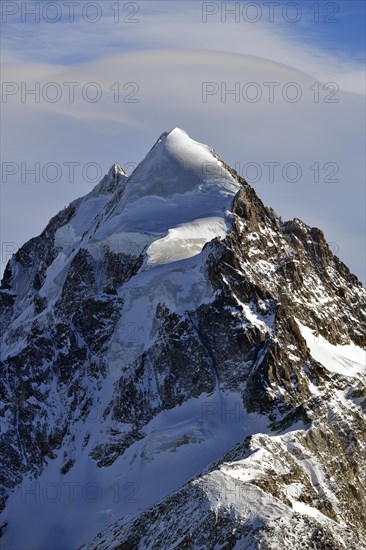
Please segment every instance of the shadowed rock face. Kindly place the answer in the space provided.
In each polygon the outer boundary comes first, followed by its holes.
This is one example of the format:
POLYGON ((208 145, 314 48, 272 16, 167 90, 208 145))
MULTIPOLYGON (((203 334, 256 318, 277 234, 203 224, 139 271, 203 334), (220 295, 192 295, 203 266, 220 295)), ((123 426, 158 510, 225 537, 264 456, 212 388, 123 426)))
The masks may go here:
MULTIPOLYGON (((178 306, 177 287, 153 302, 153 290, 141 311, 141 328, 150 323, 143 347, 129 313, 136 300, 142 299, 145 250, 115 250, 108 241, 99 241, 97 255, 90 242, 118 208, 129 180, 116 165, 89 196, 74 202, 53 219, 42 234, 22 247, 7 265, 0 293, 3 335, 0 392, 3 427, 0 453, 3 466, 1 507, 5 506, 9 491, 20 483, 24 474, 40 475, 46 464, 62 451, 64 458, 61 473, 65 476, 76 464, 75 434, 84 424, 93 407, 100 409, 100 435, 85 436, 85 452, 100 468, 108 468, 133 445, 145 437, 144 428, 158 413, 173 409, 193 398, 218 391, 239 393, 246 410, 267 418, 268 434, 256 433, 240 443, 198 477, 149 510, 128 521, 122 519, 98 536, 89 548, 188 548, 239 548, 270 548, 274 540, 279 548, 360 548, 366 544, 365 445, 365 378, 361 375, 344 376, 330 371, 314 359, 299 328, 297 320, 333 345, 364 345, 365 291, 358 280, 332 252, 319 229, 309 227, 299 220, 283 221, 260 201, 252 188, 214 153, 229 177, 242 186, 232 203, 231 225, 226 237, 208 242, 201 253, 196 289, 205 288, 210 298, 187 302, 187 307, 178 306), (100 204, 66 259, 54 235, 79 215, 85 201, 98 199, 100 204)), ((145 285, 153 289, 154 278, 145 285)))

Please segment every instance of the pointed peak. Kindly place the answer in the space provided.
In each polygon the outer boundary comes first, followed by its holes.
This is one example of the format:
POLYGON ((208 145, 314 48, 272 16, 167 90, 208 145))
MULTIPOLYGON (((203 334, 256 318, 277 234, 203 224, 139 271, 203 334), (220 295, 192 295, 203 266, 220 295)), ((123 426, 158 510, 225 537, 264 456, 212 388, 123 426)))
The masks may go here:
POLYGON ((126 172, 118 163, 114 163, 108 172, 98 184, 94 188, 91 192, 94 195, 98 195, 111 194, 115 192, 118 186, 128 178, 128 174, 126 172))
POLYGON ((235 194, 240 188, 240 184, 225 167, 211 147, 193 139, 182 129, 176 127, 168 132, 163 132, 147 155, 139 164, 128 179, 124 201, 130 202, 148 196, 167 198, 177 194, 194 193, 212 190, 214 186, 216 191, 224 196, 235 194))
POLYGON ((188 133, 186 132, 182 129, 178 127, 176 127, 169 131, 165 131, 160 135, 155 144, 156 145, 162 142, 174 138, 172 139, 186 138, 191 139, 188 133))
POLYGON ((166 134, 169 136, 177 136, 182 135, 180 136, 190 137, 187 132, 182 129, 178 127, 176 127, 171 130, 171 131, 166 134))
POLYGON ((117 163, 114 163, 108 172, 108 176, 110 180, 113 180, 116 176, 121 175, 128 177, 128 175, 124 169, 117 163))

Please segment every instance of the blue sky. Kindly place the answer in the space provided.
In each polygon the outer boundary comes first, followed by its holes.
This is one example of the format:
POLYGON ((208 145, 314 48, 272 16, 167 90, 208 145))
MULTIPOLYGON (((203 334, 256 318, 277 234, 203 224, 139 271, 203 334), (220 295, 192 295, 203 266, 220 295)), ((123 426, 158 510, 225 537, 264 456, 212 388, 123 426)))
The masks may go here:
MULTIPOLYGON (((119 53, 122 44, 115 41, 114 34, 108 35, 108 30, 114 23, 114 11, 110 8, 118 2, 103 2, 97 2, 101 7, 102 18, 94 24, 86 24, 79 7, 74 8, 74 23, 70 24, 70 9, 64 6, 60 9, 61 19, 55 23, 47 21, 57 17, 57 12, 50 7, 46 13, 46 17, 41 16, 39 24, 31 13, 24 15, 26 21, 20 25, 23 11, 19 9, 16 14, 8 13, 2 28, 4 46, 24 57, 29 58, 35 55, 39 60, 62 64, 66 63, 75 64, 102 56, 106 53, 119 53), (78 35, 88 35, 93 28, 97 29, 104 28, 105 34, 102 45, 97 39, 93 44, 86 40, 78 40, 75 50, 72 55, 62 51, 62 43, 65 35, 74 38, 78 35), (53 37, 44 49, 42 41, 37 45, 40 35, 51 33, 53 37)), ((268 22, 272 12, 274 19, 272 26, 290 34, 307 44, 311 44, 345 57, 348 56, 356 60, 365 60, 365 2, 361 0, 340 0, 336 2, 325 0, 300 0, 296 2, 278 1, 270 3, 271 7, 261 0, 257 2, 259 21, 254 24, 246 21, 242 11, 237 25, 243 28, 268 22)), ((129 7, 127 2, 119 0, 120 8, 119 15, 120 19, 138 20, 140 25, 149 24, 149 19, 158 13, 189 12, 195 4, 196 19, 202 14, 202 2, 192 1, 181 2, 171 1, 152 2, 148 0, 130 3, 137 5, 129 7)), ((134 24, 124 24, 123 29, 124 36, 122 42, 125 51, 138 50, 145 46, 140 41, 134 39, 134 24)), ((234 3, 240 4, 244 7, 251 3, 244 0, 238 2, 224 2, 229 13, 234 3)), ((19 4, 28 5, 29 11, 36 3, 32 0, 24 0, 19 4)), ((249 19, 255 19, 254 9, 248 8, 247 15, 249 19)), ((208 18, 208 21, 220 20, 220 12, 208 18)), ((227 15, 228 24, 234 21, 234 16, 227 15)), ((40 5, 52 4, 47 0, 41 0, 40 5)), ((88 12, 93 19, 94 13, 92 7, 88 12)), ((84 0, 79 5, 90 3, 84 0)), ((15 4, 10 0, 7 4, 15 4)))
POLYGON ((319 24, 312 25, 309 34, 303 29, 301 38, 307 41, 315 42, 318 46, 358 60, 364 60, 365 56, 365 9, 366 3, 362 0, 342 0, 335 2, 331 2, 324 0, 317 2, 313 2, 310 0, 302 0, 298 3, 305 12, 319 13, 319 24))
MULTIPOLYGON (((365 144, 364 110, 365 94, 364 65, 365 34, 363 26, 365 2, 352 0, 334 2, 298 0, 295 5, 301 8, 301 18, 295 23, 288 22, 281 12, 288 5, 287 18, 297 17, 292 3, 282 2, 276 8, 274 21, 270 23, 264 2, 257 2, 263 16, 257 23, 250 23, 241 16, 238 23, 228 17, 226 23, 221 22, 221 2, 210 3, 219 11, 202 22, 202 2, 147 1, 131 3, 139 8, 134 15, 127 2, 120 2, 120 20, 116 23, 109 8, 117 2, 105 0, 98 3, 103 15, 95 24, 88 21, 75 9, 75 22, 70 23, 65 9, 59 22, 23 20, 19 13, 2 22, 2 80, 32 87, 36 81, 42 87, 53 81, 62 86, 63 95, 59 102, 21 100, 20 94, 10 95, 2 106, 2 161, 28 165, 38 162, 43 166, 49 162, 98 162, 103 174, 115 162, 132 166, 141 160, 161 133, 176 126, 182 127, 195 139, 214 145, 227 162, 244 170, 247 162, 256 162, 263 168, 267 162, 279 162, 281 167, 295 161, 302 169, 302 179, 294 186, 283 180, 280 172, 272 185, 264 177, 252 184, 265 203, 271 205, 285 218, 299 217, 309 224, 322 228, 341 258, 361 278, 365 278, 363 256, 365 226, 364 209, 365 197, 363 151, 365 144), (265 93, 262 82, 278 82, 277 92, 294 81, 302 92, 302 100, 295 103, 284 102, 280 92, 272 105, 264 97, 256 104, 241 100, 236 104, 230 97, 222 102, 219 93, 202 102, 202 84, 207 81, 229 88, 239 83, 242 93, 245 82, 258 82, 265 93), (74 104, 68 103, 63 82, 80 82, 79 91, 87 82, 97 82, 104 96, 97 103, 87 103, 77 92, 74 104), (138 89, 136 103, 114 102, 110 89, 117 81, 122 87, 132 81, 138 89), (326 184, 329 163, 338 163, 338 184, 326 184), (325 102, 330 91, 322 88, 328 82, 337 83, 336 103, 325 102), (315 183, 311 166, 320 166, 321 183, 315 183), (319 86, 320 102, 314 102, 314 82, 319 86), (319 6, 319 21, 314 20, 314 10, 319 6), (137 22, 122 21, 129 17, 137 22), (333 22, 327 21, 333 13, 333 22)), ((67 203, 89 191, 93 184, 77 173, 77 181, 70 183, 64 170, 59 181, 21 182, 19 173, 1 184, 2 210, 2 242, 16 247, 41 231, 52 216, 67 203)), ((16 3, 3 1, 2 9, 16 3)), ((2 268, 9 254, 2 253, 2 268)), ((240 2, 240 14, 248 2, 240 2)), ((39 4, 42 8, 50 3, 45 0, 39 4)), ((18 2, 29 7, 35 2, 18 2)), ((229 10, 234 3, 225 3, 229 10)))

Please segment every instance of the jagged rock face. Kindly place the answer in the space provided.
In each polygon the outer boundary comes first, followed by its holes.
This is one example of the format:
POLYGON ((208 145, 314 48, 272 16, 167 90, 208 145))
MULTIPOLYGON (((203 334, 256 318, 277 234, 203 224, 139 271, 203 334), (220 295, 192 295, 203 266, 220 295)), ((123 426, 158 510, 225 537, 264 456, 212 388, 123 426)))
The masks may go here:
POLYGON ((281 430, 268 435, 260 434, 251 437, 235 447, 206 472, 154 507, 132 520, 122 520, 97 536, 90 548, 101 550, 135 548, 170 548, 178 543, 179 548, 195 549, 204 547, 213 548, 218 544, 228 548, 309 548, 324 549, 363 548, 365 539, 365 470, 362 465, 365 452, 364 435, 364 418, 349 394, 341 408, 325 387, 316 403, 308 402, 306 406, 312 413, 313 420, 299 430, 285 433, 281 430))
MULTIPOLYGON (((47 276, 48 267, 57 262, 61 247, 57 245, 56 233, 73 219, 82 206, 99 199, 102 206, 113 196, 117 184, 122 185, 125 177, 121 168, 116 164, 92 192, 84 198, 76 200, 52 219, 41 235, 25 244, 14 256, 7 265, 2 283, 0 296, 4 307, 1 311, 2 345, 1 377, 0 386, 2 426, 2 461, 1 484, 6 490, 2 492, 0 504, 3 508, 7 490, 21 481, 22 475, 28 472, 39 475, 47 458, 54 458, 54 451, 60 447, 68 432, 68 425, 73 422, 76 416, 83 418, 92 402, 92 388, 86 389, 85 379, 98 379, 105 370, 102 358, 95 355, 95 350, 100 351, 112 328, 117 314, 114 297, 97 294, 94 271, 85 249, 80 249, 71 263, 57 303, 50 308, 46 297, 38 294, 47 276), (51 389, 56 384, 56 392, 51 389)), ((102 262, 108 274, 104 283, 114 285, 115 276, 109 268, 111 253, 102 262)), ((63 244, 71 252, 74 246, 70 241, 63 244)))
MULTIPOLYGON (((98 536, 89 548, 101 550, 136 548, 170 548, 178 544, 179 548, 193 549, 200 548, 214 548, 219 545, 225 548, 309 548, 324 549, 362 548, 364 539, 365 499, 360 496, 364 490, 360 483, 357 488, 349 481, 354 479, 354 459, 344 454, 344 446, 340 441, 339 435, 327 420, 319 419, 319 424, 298 434, 289 433, 275 437, 266 435, 254 436, 236 447, 206 473, 134 520, 122 520, 98 536), (304 510, 318 510, 318 514, 303 514, 304 510), (345 472, 339 466, 340 462, 349 469, 344 480, 345 472), (334 444, 339 455, 329 462, 334 452, 334 444), (350 492, 350 498, 344 501, 345 492, 350 492), (360 526, 358 533, 354 528, 355 524, 360 526), (317 469, 320 463, 324 466, 322 470, 317 469)), ((356 460, 362 458, 362 453, 356 455, 356 460)))
MULTIPOLYGON (((201 448, 233 428, 222 424, 218 436, 206 416, 192 422, 193 413, 183 414, 193 402, 205 407, 210 397, 240 406, 250 418, 261 418, 259 426, 241 418, 231 441, 218 457, 210 451, 191 471, 145 501, 133 517, 120 520, 96 538, 89 548, 214 548, 216 544, 226 548, 360 548, 366 543, 364 444, 366 399, 364 370, 351 354, 364 345, 365 292, 359 281, 330 250, 321 231, 298 220, 283 222, 271 209, 264 206, 251 187, 212 150, 193 141, 178 129, 163 135, 129 179, 116 164, 92 192, 57 214, 40 236, 28 242, 8 263, 0 293, 3 335, 0 391, 3 428, 1 450, 3 467, 1 507, 5 507, 9 492, 30 476, 40 479, 53 467, 67 481, 85 460, 96 470, 127 475, 129 468, 144 468, 149 478, 160 453, 171 470, 176 456, 191 448, 192 457, 205 455, 201 448), (98 423, 91 426, 90 416, 98 409, 98 423), (164 430, 156 423, 165 418, 164 430), (199 475, 215 458, 215 463, 199 475)), ((97 523, 84 539, 70 536, 65 545, 73 548, 93 538, 101 526, 97 523)), ((10 522, 17 524, 5 508, 5 544, 15 541, 10 522)), ((115 502, 114 519, 124 514, 115 502)))

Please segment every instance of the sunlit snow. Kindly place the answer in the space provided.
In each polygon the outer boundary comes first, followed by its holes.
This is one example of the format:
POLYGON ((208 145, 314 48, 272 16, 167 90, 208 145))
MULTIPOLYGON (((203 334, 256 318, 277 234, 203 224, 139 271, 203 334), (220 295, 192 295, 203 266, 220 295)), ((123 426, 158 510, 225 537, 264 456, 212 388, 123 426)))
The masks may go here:
POLYGON ((331 372, 340 374, 346 376, 355 376, 358 374, 366 374, 366 351, 352 343, 345 345, 333 345, 321 336, 315 336, 311 329, 310 329, 297 320, 301 333, 305 340, 312 356, 315 360, 322 364, 325 368, 331 372))

